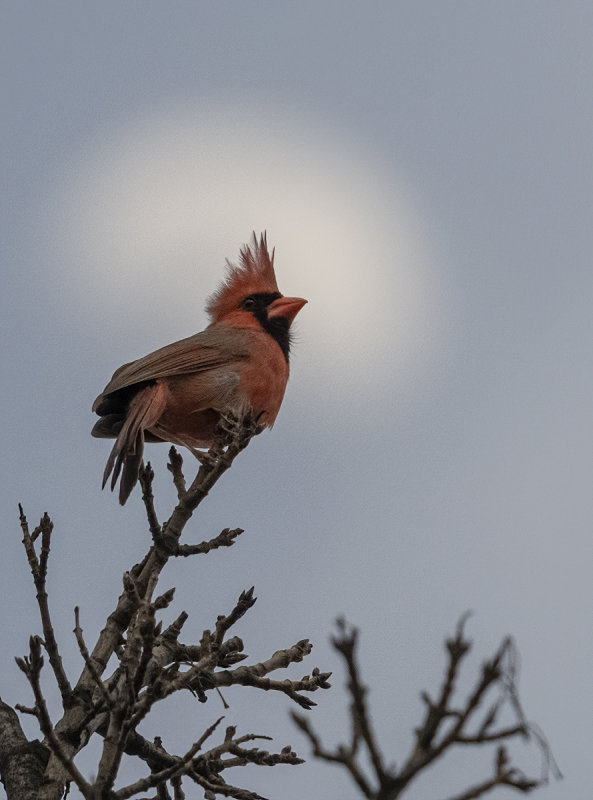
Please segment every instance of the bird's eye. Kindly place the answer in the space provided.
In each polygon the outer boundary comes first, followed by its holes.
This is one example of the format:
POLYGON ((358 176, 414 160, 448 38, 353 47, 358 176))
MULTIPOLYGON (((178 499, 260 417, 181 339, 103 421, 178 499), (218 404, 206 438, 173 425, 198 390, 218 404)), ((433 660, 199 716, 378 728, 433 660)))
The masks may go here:
POLYGON ((243 301, 242 305, 245 310, 251 311, 255 309, 257 304, 256 303, 255 299, 252 297, 248 297, 243 300, 243 301))

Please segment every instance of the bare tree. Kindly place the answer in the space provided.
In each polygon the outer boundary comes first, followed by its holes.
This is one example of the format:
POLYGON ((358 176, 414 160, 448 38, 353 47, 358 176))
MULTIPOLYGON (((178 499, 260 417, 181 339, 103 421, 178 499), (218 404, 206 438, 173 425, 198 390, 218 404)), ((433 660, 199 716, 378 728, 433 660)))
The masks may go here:
POLYGON ((424 718, 415 730, 412 749, 399 768, 393 765, 391 758, 386 762, 373 729, 367 697, 367 688, 363 685, 357 660, 358 630, 347 625, 343 619, 338 620, 338 634, 332 638, 333 646, 343 659, 348 676, 347 689, 350 699, 350 735, 348 744, 341 744, 332 750, 325 747, 307 718, 292 711, 294 721, 311 743, 314 756, 323 761, 339 765, 347 771, 361 795, 369 800, 394 800, 402 795, 415 778, 456 746, 471 748, 487 745, 495 746, 493 773, 479 783, 450 796, 448 800, 473 800, 502 785, 527 794, 547 782, 550 769, 557 778, 561 777, 545 739, 536 726, 527 722, 519 700, 516 669, 517 653, 513 638, 505 637, 492 658, 484 663, 467 698, 460 704, 454 697, 462 661, 471 649, 471 643, 464 635, 467 613, 460 620, 454 637, 445 640, 447 659, 444 681, 434 701, 426 691, 420 695, 425 706, 424 718), (541 778, 529 778, 511 764, 505 744, 516 737, 536 741, 543 754, 543 768, 541 778), (498 723, 505 705, 510 705, 515 719, 511 725, 498 723))
POLYGON ((187 689, 203 703, 211 692, 235 685, 282 693, 305 710, 315 705, 309 694, 329 687, 329 674, 316 669, 300 680, 274 679, 270 675, 306 658, 312 649, 307 638, 277 651, 264 661, 246 666, 243 641, 230 633, 234 625, 256 603, 252 588, 241 593, 233 609, 217 617, 198 643, 184 644, 179 639, 188 616, 184 611, 164 629, 156 617, 172 603, 174 590, 156 593, 161 570, 171 558, 204 555, 217 548, 233 546, 242 529, 226 529, 213 539, 194 544, 182 544, 179 537, 197 507, 259 429, 251 420, 226 420, 191 485, 187 488, 180 455, 171 447, 169 465, 178 494, 178 505, 163 525, 155 512, 152 490, 153 473, 149 464, 141 471, 141 486, 152 542, 147 554, 123 577, 123 591, 91 651, 87 648, 77 607, 74 632, 85 666, 73 685, 63 664, 50 615, 46 581, 53 523, 46 513, 32 532, 21 507, 19 512, 23 541, 35 586, 44 636, 31 636, 28 656, 16 660, 30 684, 35 704, 11 707, 0 700, 0 775, 9 800, 59 800, 73 782, 86 800, 124 800, 153 790, 155 800, 183 800, 185 782, 200 786, 207 800, 218 795, 243 800, 263 800, 259 794, 226 782, 223 772, 229 768, 248 764, 267 765, 303 763, 289 745, 274 753, 257 746, 258 741, 270 738, 248 732, 239 734, 233 726, 219 731, 222 717, 198 735, 183 754, 167 753, 159 737, 150 742, 138 732, 138 727, 160 700, 187 689), (95 732, 104 739, 94 781, 85 779, 75 764, 75 757, 95 732), (40 683, 46 657, 60 692, 63 713, 59 721, 52 721, 40 683), (114 788, 124 754, 135 757, 146 764, 145 775, 118 789, 114 788), (28 741, 15 711, 35 716, 44 741, 28 741), (115 655, 118 665, 108 674, 107 665, 115 655))
MULTIPOLYGON (((221 726, 223 717, 197 733, 183 753, 170 753, 163 747, 163 736, 149 741, 137 729, 161 700, 187 689, 201 702, 223 687, 242 686, 282 693, 306 711, 315 705, 310 694, 329 687, 330 674, 316 668, 299 680, 269 677, 310 655, 311 643, 306 639, 278 650, 260 663, 246 664, 243 642, 231 629, 256 603, 252 588, 241 592, 232 610, 216 617, 197 643, 185 644, 179 639, 188 616, 184 611, 166 625, 159 619, 174 600, 174 589, 157 592, 161 572, 171 558, 204 556, 214 549, 233 546, 242 529, 226 529, 211 539, 193 545, 180 542, 186 524, 220 477, 259 430, 253 420, 226 420, 221 425, 214 446, 206 455, 193 482, 187 487, 181 457, 172 446, 168 464, 178 496, 177 506, 167 521, 160 523, 154 507, 150 463, 141 469, 140 482, 152 543, 144 557, 123 576, 123 591, 92 649, 87 648, 78 607, 74 611, 74 632, 84 666, 74 683, 62 661, 51 618, 46 582, 53 524, 46 513, 32 532, 22 507, 19 511, 23 542, 35 586, 43 636, 31 636, 28 655, 16 659, 31 688, 34 704, 11 706, 0 700, 0 776, 9 800, 61 800, 73 783, 86 800, 183 800, 188 786, 202 791, 205 800, 220 796, 246 800, 265 800, 259 794, 227 782, 225 770, 248 764, 272 766, 303 763, 289 744, 273 753, 256 745, 269 737, 221 726), (95 779, 86 779, 74 761, 94 733, 103 738, 95 779), (52 721, 41 680, 46 658, 61 697, 61 719, 52 721), (137 780, 116 789, 123 757, 140 761, 137 780), (36 718, 43 740, 28 740, 16 711, 36 718)), ((472 800, 503 784, 527 793, 543 781, 529 778, 510 765, 504 743, 515 736, 538 738, 537 730, 526 722, 518 699, 513 662, 515 649, 511 639, 505 639, 491 660, 485 664, 466 703, 457 705, 452 701, 460 664, 470 647, 460 622, 455 637, 447 641, 448 662, 444 681, 436 701, 424 694, 425 716, 416 731, 413 749, 399 769, 386 765, 376 738, 356 658, 357 632, 341 622, 332 643, 347 667, 352 731, 349 743, 328 751, 304 715, 293 715, 298 727, 307 735, 316 757, 345 767, 362 795, 373 800, 394 800, 409 786, 413 779, 454 746, 497 745, 493 776, 454 796, 450 800, 472 800), (510 701, 517 720, 512 726, 498 726, 499 712, 505 699, 510 701), (499 696, 484 709, 490 690, 499 690, 499 696)))

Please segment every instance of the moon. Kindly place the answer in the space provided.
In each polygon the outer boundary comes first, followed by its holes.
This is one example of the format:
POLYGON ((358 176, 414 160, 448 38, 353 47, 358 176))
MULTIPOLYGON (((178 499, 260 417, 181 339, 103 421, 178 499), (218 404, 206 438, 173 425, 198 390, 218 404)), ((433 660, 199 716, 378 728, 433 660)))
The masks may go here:
MULTIPOLYGON (((45 238, 70 297, 89 318, 97 318, 121 336, 149 329, 152 339, 145 339, 145 351, 198 330, 206 324, 203 304, 223 276, 224 259, 235 260, 240 246, 255 232, 266 230, 269 244, 275 247, 278 282, 283 294, 307 297, 309 303, 299 316, 294 354, 296 368, 322 401, 324 387, 339 389, 344 403, 361 401, 364 386, 396 385, 403 395, 426 373, 442 339, 437 286, 425 229, 391 162, 383 162, 335 127, 287 109, 247 108, 234 103, 206 108, 169 108, 139 116, 100 132, 74 156, 50 203, 45 238)), ((144 354, 129 352, 129 359, 144 354)))

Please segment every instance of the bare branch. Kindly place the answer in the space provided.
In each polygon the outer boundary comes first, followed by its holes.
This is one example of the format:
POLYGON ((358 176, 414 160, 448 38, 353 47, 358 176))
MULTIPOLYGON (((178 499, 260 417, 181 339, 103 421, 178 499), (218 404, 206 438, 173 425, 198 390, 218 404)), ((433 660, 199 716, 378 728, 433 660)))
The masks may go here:
MULTIPOLYGON (((24 710, 36 715, 51 754, 35 800, 56 800, 72 780, 87 800, 125 798, 152 789, 156 800, 183 800, 182 778, 200 785, 208 798, 220 795, 243 800, 255 800, 261 796, 225 782, 222 771, 247 764, 298 764, 302 762, 289 745, 276 754, 246 744, 265 737, 250 733, 236 738, 234 728, 228 728, 223 742, 204 753, 200 752, 217 725, 210 727, 183 756, 168 754, 158 739, 151 745, 135 729, 156 702, 178 690, 189 689, 203 702, 207 699, 206 693, 227 685, 249 685, 260 689, 281 691, 305 709, 315 704, 306 694, 329 686, 327 674, 316 669, 299 680, 272 680, 267 674, 301 661, 312 649, 307 639, 255 665, 235 667, 247 658, 240 637, 228 635, 231 629, 255 603, 253 588, 243 592, 229 614, 218 616, 212 630, 205 630, 199 644, 181 644, 178 638, 188 615, 183 612, 162 631, 156 616, 172 602, 174 589, 155 597, 160 573, 170 557, 204 554, 217 548, 232 546, 243 529, 224 529, 218 536, 195 545, 180 545, 180 536, 196 508, 260 428, 254 420, 223 420, 214 446, 202 458, 195 480, 186 489, 181 457, 172 448, 169 465, 180 499, 169 519, 161 527, 154 508, 153 473, 149 463, 140 470, 143 500, 154 543, 141 561, 123 575, 123 591, 90 653, 87 647, 76 607, 74 634, 85 666, 74 689, 63 683, 65 714, 55 726, 51 722, 40 685, 42 639, 32 638, 29 657, 17 660, 32 685, 36 707, 24 710), (103 749, 93 785, 87 783, 78 771, 72 759, 95 731, 103 737, 103 749), (114 786, 124 752, 142 759, 150 768, 151 775, 116 792, 114 786), (103 677, 109 660, 115 654, 120 662, 108 678, 103 677)), ((26 552, 43 608, 46 573, 52 525, 47 514, 30 536, 25 516, 19 508, 26 552), (35 541, 40 537, 40 556, 35 553, 35 541)), ((59 657, 47 611, 46 644, 50 660, 59 657)))
POLYGON ((134 707, 133 718, 134 728, 147 715, 155 703, 180 690, 188 689, 194 693, 201 702, 206 702, 206 690, 233 685, 248 685, 264 690, 276 690, 285 694, 304 708, 311 708, 315 703, 301 693, 315 691, 320 688, 329 688, 328 680, 330 673, 322 673, 317 669, 299 681, 285 680, 276 682, 265 676, 272 671, 285 668, 292 663, 300 662, 312 650, 308 640, 303 640, 287 650, 278 651, 267 661, 231 670, 225 668, 246 658, 241 651, 244 643, 237 637, 223 642, 224 633, 255 604, 253 588, 241 594, 237 603, 229 615, 218 617, 215 633, 204 631, 200 645, 191 648, 170 646, 160 650, 158 660, 154 656, 146 670, 150 680, 145 691, 140 695, 134 707), (188 669, 181 672, 179 662, 189 655, 195 658, 188 669), (159 664, 163 655, 167 661, 174 657, 175 661, 171 666, 161 669, 159 664), (215 671, 217 667, 223 667, 222 671, 215 671))
POLYGON ((166 768, 157 773, 153 773, 150 777, 140 780, 116 792, 116 797, 124 800, 140 792, 154 787, 166 780, 186 774, 191 767, 195 755, 201 748, 205 742, 212 734, 221 722, 224 717, 220 717, 214 724, 210 726, 198 740, 192 745, 188 751, 176 764, 166 768))
MULTIPOLYGON (((165 548, 172 542, 176 544, 187 521, 218 480, 230 467, 235 459, 248 445, 251 438, 259 433, 261 429, 250 417, 235 421, 229 426, 223 421, 219 426, 217 439, 208 453, 202 457, 202 464, 195 479, 187 490, 179 498, 178 506, 163 527, 162 543, 165 548)), ((179 474, 181 465, 175 455, 170 452, 170 464, 174 477, 179 474)))
POLYGON ((346 663, 349 677, 348 688, 352 701, 351 710, 351 716, 355 733, 355 742, 359 733, 365 743, 379 785, 383 785, 387 776, 375 737, 372 730, 366 702, 367 689, 361 683, 359 679, 359 671, 356 659, 355 651, 357 643, 357 632, 355 628, 346 626, 346 622, 342 619, 337 621, 340 633, 339 637, 333 637, 331 641, 336 650, 342 655, 346 663))
POLYGON ((300 714, 291 711, 291 718, 299 728, 308 738, 313 750, 313 755, 322 760, 343 765, 348 771, 356 784, 364 796, 370 799, 376 797, 375 792, 367 780, 365 775, 356 762, 354 750, 341 745, 334 751, 330 751, 324 748, 319 737, 315 733, 308 718, 300 714))
MULTIPOLYGON (((483 665, 467 701, 458 708, 452 704, 461 663, 472 645, 463 633, 467 615, 463 615, 459 623, 454 637, 446 640, 447 662, 444 679, 436 702, 424 691, 421 696, 426 708, 423 721, 415 733, 415 743, 410 754, 399 770, 385 765, 370 725, 370 714, 366 701, 366 691, 361 682, 356 657, 357 636, 355 629, 348 629, 342 620, 338 621, 338 635, 331 641, 344 660, 348 674, 348 690, 351 700, 350 712, 352 728, 350 746, 340 745, 333 749, 326 748, 305 717, 293 713, 292 718, 311 743, 314 756, 325 761, 340 764, 346 769, 363 795, 370 800, 395 800, 418 774, 455 745, 472 746, 506 742, 519 735, 527 739, 532 733, 520 706, 517 687, 516 649, 510 636, 504 639, 492 658, 483 665), (468 723, 482 708, 487 694, 496 689, 500 696, 490 705, 474 732, 467 731, 468 723), (510 704, 517 720, 515 724, 495 728, 499 710, 505 701, 510 704), (365 742, 372 768, 372 777, 367 776, 359 761, 359 744, 365 742)), ((472 800, 488 792, 494 787, 504 785, 525 793, 540 786, 547 778, 539 781, 529 778, 509 764, 506 749, 502 745, 497 748, 494 776, 449 799, 454 800, 472 800)), ((539 743, 547 764, 549 749, 539 743)))
POLYGON ((55 636, 50 614, 46 586, 47 570, 53 524, 47 513, 43 515, 33 534, 29 534, 28 523, 22 507, 19 502, 19 514, 24 546, 37 593, 36 596, 39 608, 44 638, 44 644, 62 699, 64 709, 70 701, 72 689, 65 672, 55 636), (41 533, 41 550, 39 559, 36 554, 34 542, 41 533))
POLYGON ((231 529, 225 528, 222 532, 212 539, 194 545, 184 544, 179 544, 173 555, 186 557, 197 554, 205 554, 214 549, 222 547, 229 547, 233 545, 238 536, 245 531, 240 528, 231 529))
POLYGON ((491 734, 485 733, 479 733, 473 736, 463 735, 459 735, 454 741, 459 744, 478 744, 503 740, 511 738, 518 735, 525 736, 526 730, 523 724, 521 724, 501 729, 495 733, 491 734))
POLYGON ((276 681, 264 676, 277 669, 285 668, 291 663, 299 662, 310 653, 311 647, 309 641, 305 639, 299 642, 289 649, 277 651, 268 661, 253 665, 239 667, 233 670, 225 670, 217 672, 213 675, 214 685, 221 687, 235 685, 252 686, 266 691, 270 690, 282 692, 299 705, 307 710, 317 704, 309 698, 304 696, 299 692, 313 692, 317 690, 330 688, 328 681, 331 673, 321 673, 316 667, 312 672, 311 676, 305 676, 299 681, 286 680, 276 681))
POLYGON ((56 734, 48 713, 47 706, 40 685, 40 675, 43 664, 43 658, 41 654, 41 641, 39 637, 31 636, 30 641, 30 651, 29 656, 22 659, 16 659, 17 663, 28 679, 34 694, 36 714, 41 731, 44 735, 53 755, 58 759, 69 776, 75 783, 85 797, 91 800, 89 785, 76 767, 72 759, 66 751, 63 743, 56 734))
POLYGON ((169 451, 169 462, 167 465, 168 470, 172 473, 173 478, 173 482, 177 490, 178 495, 178 499, 181 499, 186 492, 186 485, 185 478, 182 471, 183 459, 174 446, 172 446, 169 451))
MULTIPOLYGON (((210 458, 200 468, 189 490, 183 492, 178 505, 154 545, 142 560, 129 573, 135 579, 136 591, 132 592, 125 588, 99 637, 90 655, 96 674, 101 675, 112 655, 118 647, 124 633, 139 605, 139 601, 149 587, 154 585, 172 552, 176 550, 183 528, 199 504, 221 476, 231 465, 234 459, 247 445, 250 439, 258 431, 252 422, 246 421, 243 426, 237 425, 231 435, 227 430, 221 431, 220 440, 210 452, 210 458)), ((88 725, 89 708, 86 699, 96 686, 96 677, 87 662, 73 692, 73 701, 67 712, 55 727, 65 743, 74 743, 80 741, 83 729, 88 725)), ((39 800, 53 800, 64 784, 65 775, 60 765, 50 760, 44 785, 40 793, 39 800)), ((178 491, 182 486, 181 459, 171 455, 172 463, 178 491)), ((71 756, 76 752, 76 744, 63 744, 71 756)))
POLYGON ((257 599, 253 596, 254 590, 253 585, 249 590, 241 592, 238 600, 234 608, 228 616, 218 616, 216 624, 216 631, 215 640, 218 646, 220 646, 227 631, 240 619, 245 615, 249 609, 253 607, 257 599))
POLYGON ((149 461, 145 464, 141 464, 139 470, 139 481, 142 491, 142 498, 145 506, 150 532, 154 540, 161 534, 161 527, 158 520, 154 506, 154 498, 152 490, 152 484, 154 477, 154 472, 149 461))

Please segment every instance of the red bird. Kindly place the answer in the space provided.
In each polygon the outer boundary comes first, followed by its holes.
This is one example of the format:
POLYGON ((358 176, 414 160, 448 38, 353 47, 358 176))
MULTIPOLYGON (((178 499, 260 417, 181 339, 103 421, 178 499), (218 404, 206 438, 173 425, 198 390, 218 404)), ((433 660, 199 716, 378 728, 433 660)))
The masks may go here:
POLYGON ((263 425, 271 428, 280 409, 289 375, 290 325, 307 300, 285 296, 279 292, 274 271, 274 251, 270 256, 264 233, 258 241, 254 233, 251 245, 242 247, 238 267, 229 262, 226 280, 208 300, 206 310, 212 322, 204 331, 164 347, 144 357, 120 367, 93 404, 93 410, 101 417, 92 430, 92 436, 116 439, 104 472, 103 488, 111 474, 112 491, 121 472, 119 502, 124 504, 137 481, 145 441, 154 442, 167 441, 187 447, 197 456, 196 448, 208 448, 213 444, 214 433, 221 414, 227 413, 239 417, 249 412, 263 425))

